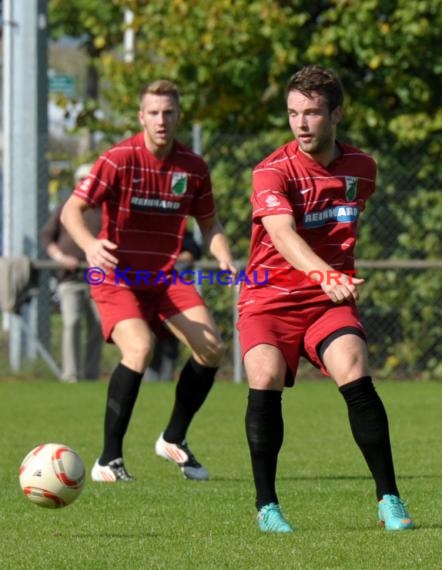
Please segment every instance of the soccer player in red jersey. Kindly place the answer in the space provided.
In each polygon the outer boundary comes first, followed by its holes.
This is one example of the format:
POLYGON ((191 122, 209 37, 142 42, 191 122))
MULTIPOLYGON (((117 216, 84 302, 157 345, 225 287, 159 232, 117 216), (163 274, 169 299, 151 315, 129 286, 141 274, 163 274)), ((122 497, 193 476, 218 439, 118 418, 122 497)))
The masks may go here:
POLYGON ((220 269, 230 271, 235 275, 236 271, 223 229, 217 218, 208 167, 201 157, 175 139, 180 116, 179 91, 169 80, 157 80, 141 89, 139 118, 143 130, 109 149, 95 163, 88 178, 78 185, 64 207, 61 220, 76 242, 85 252, 91 270, 89 282, 104 281, 90 288, 100 313, 105 340, 116 344, 121 353, 121 360, 111 376, 108 388, 104 427, 104 447, 92 470, 92 480, 105 482, 128 481, 134 479, 126 470, 123 459, 123 441, 137 397, 142 377, 152 353, 155 333, 161 337, 165 328, 190 348, 191 356, 181 372, 176 388, 175 402, 168 425, 155 443, 156 454, 178 465, 186 478, 201 480, 208 479, 208 471, 195 459, 186 442, 187 431, 194 416, 205 400, 212 386, 223 352, 223 344, 210 312, 193 285, 173 275, 172 271, 181 251, 188 215, 196 219, 207 247, 218 261, 220 269), (102 208, 102 230, 95 238, 85 226, 84 215, 87 208, 102 208))
POLYGON ((285 519, 280 507, 276 491, 277 460, 283 441, 282 392, 285 386, 293 386, 300 356, 304 357, 335 381, 347 404, 351 430, 373 476, 376 485, 379 521, 389 530, 411 529, 413 524, 400 497, 396 482, 389 435, 388 419, 382 402, 374 388, 368 365, 366 338, 355 306, 364 280, 354 276, 354 251, 360 214, 375 188, 376 164, 369 155, 336 140, 336 128, 342 117, 343 92, 340 80, 332 71, 318 66, 307 66, 292 76, 288 83, 286 94, 289 123, 295 139, 278 149, 256 166, 253 173, 252 216, 252 235, 247 273, 249 279, 240 293, 238 330, 249 387, 246 428, 255 485, 259 528, 265 532, 290 532, 294 529, 285 519))

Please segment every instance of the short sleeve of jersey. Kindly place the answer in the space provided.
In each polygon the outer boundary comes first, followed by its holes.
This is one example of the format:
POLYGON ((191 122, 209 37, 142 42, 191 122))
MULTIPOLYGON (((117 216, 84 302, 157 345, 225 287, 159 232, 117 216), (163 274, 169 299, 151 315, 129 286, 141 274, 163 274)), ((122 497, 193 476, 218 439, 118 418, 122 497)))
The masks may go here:
POLYGON ((117 166, 110 158, 106 152, 96 162, 87 178, 81 182, 74 190, 74 194, 88 203, 92 208, 96 207, 109 198, 109 194, 113 188, 118 188, 118 170, 117 166))
POLYGON ((216 209, 213 194, 211 180, 207 167, 205 167, 198 178, 196 191, 194 197, 190 214, 197 219, 205 219, 213 217, 216 213, 216 209))
POLYGON ((287 174, 276 168, 269 166, 257 166, 253 173, 253 191, 251 201, 253 210, 252 215, 253 221, 257 221, 263 217, 270 215, 288 214, 293 215, 293 209, 288 198, 287 174))
POLYGON ((376 186, 377 169, 377 165, 374 159, 370 156, 364 155, 365 159, 364 169, 360 175, 364 182, 362 186, 364 190, 358 202, 359 207, 361 212, 365 211, 366 203, 370 196, 375 192, 376 186))

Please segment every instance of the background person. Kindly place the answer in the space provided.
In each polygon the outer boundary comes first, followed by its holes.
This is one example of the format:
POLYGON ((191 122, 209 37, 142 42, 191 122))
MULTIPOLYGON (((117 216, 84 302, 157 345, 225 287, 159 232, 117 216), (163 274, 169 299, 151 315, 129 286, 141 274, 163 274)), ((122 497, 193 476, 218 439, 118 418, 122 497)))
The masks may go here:
POLYGON ((143 131, 112 147, 99 158, 87 179, 77 187, 63 209, 62 220, 77 243, 84 250, 89 266, 104 268, 107 272, 103 284, 91 288, 100 312, 105 340, 115 342, 121 353, 121 360, 110 378, 105 412, 104 447, 92 470, 92 480, 103 482, 130 481, 134 478, 126 469, 123 459, 123 442, 137 397, 143 375, 152 353, 155 334, 164 326, 190 348, 191 356, 181 372, 176 387, 175 401, 169 422, 155 444, 155 454, 177 464, 186 478, 206 480, 209 472, 196 459, 186 443, 187 432, 193 418, 210 392, 223 352, 223 343, 210 312, 195 287, 177 282, 146 283, 138 278, 140 272, 154 276, 171 274, 181 250, 188 216, 196 219, 206 246, 218 261, 221 269, 236 271, 222 226, 217 218, 208 167, 201 157, 175 139, 180 117, 179 91, 174 84, 166 80, 158 80, 143 87, 140 96, 138 117, 143 131), (94 237, 84 222, 84 213, 91 207, 102 206, 103 223, 99 238, 94 237), (125 271, 125 282, 118 284, 115 276, 125 271))
POLYGON ((284 387, 293 385, 300 356, 304 356, 314 365, 333 378, 347 405, 351 430, 375 481, 379 521, 389 530, 412 529, 413 524, 399 496, 392 457, 387 416, 381 400, 374 388, 368 365, 368 352, 365 336, 355 304, 364 280, 345 274, 354 269, 354 250, 357 236, 359 215, 375 188, 376 164, 370 156, 353 147, 336 141, 336 128, 342 117, 343 93, 340 81, 332 71, 315 66, 307 66, 289 79, 286 95, 289 123, 295 140, 279 148, 255 167, 253 174, 252 215, 252 236, 247 271, 262 273, 270 268, 278 271, 278 282, 256 287, 243 287, 240 297, 238 330, 250 389, 246 414, 246 428, 255 485, 259 528, 265 532, 290 532, 294 529, 283 517, 275 487, 278 455, 283 442, 282 394, 284 387), (295 269, 313 277, 293 281, 292 275, 295 269), (327 278, 340 272, 338 280, 327 278))
MULTIPOLYGON (((60 309, 62 320, 62 380, 66 382, 75 382, 81 379, 96 380, 99 376, 103 344, 100 321, 96 306, 90 295, 89 286, 84 278, 84 269, 78 267, 87 260, 84 253, 77 245, 66 230, 61 222, 60 216, 63 204, 54 209, 41 231, 40 240, 49 257, 58 263, 63 267, 56 272, 57 284, 57 294, 60 304, 60 309)), ((101 213, 99 208, 90 210, 85 218, 85 222, 93 235, 97 235, 101 226, 101 213)), ((91 164, 84 164, 79 166, 75 172, 75 182, 79 183, 86 178, 91 168, 91 164)))

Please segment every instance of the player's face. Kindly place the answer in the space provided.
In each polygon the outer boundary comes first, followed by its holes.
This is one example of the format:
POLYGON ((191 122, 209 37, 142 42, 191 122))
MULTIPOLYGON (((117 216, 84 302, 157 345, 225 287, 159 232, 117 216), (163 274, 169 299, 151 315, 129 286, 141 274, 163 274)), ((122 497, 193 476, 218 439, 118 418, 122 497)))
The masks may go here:
POLYGON ((342 111, 341 107, 337 107, 330 113, 326 100, 323 95, 313 92, 309 98, 298 91, 294 90, 289 93, 287 99, 287 104, 290 127, 295 137, 299 142, 301 150, 319 162, 327 162, 327 158, 334 153, 336 130, 336 126, 342 117, 342 111))
POLYGON ((147 148, 154 154, 161 157, 166 156, 170 151, 172 147, 174 138, 179 122, 180 114, 178 105, 174 98, 168 95, 157 95, 148 93, 144 96, 139 113, 139 120, 144 132, 144 138, 147 148))

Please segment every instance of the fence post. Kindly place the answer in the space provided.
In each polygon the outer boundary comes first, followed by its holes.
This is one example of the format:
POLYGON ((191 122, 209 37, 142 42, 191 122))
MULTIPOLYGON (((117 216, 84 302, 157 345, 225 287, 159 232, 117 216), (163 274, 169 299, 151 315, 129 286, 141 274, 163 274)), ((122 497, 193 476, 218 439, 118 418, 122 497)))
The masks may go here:
MULTIPOLYGON (((5 238, 5 256, 14 257, 24 255, 34 258, 38 256, 40 250, 38 242, 39 221, 47 214, 47 57, 47 0, 15 0, 4 4, 7 35, 4 58, 7 63, 4 90, 10 108, 5 108, 5 140, 7 161, 4 168, 8 169, 4 191, 6 219, 5 238)), ((23 357, 35 359, 37 352, 35 343, 30 339, 44 336, 47 330, 48 315, 47 311, 49 292, 41 283, 39 297, 31 301, 30 306, 23 310, 20 316, 12 315, 10 325, 9 348, 11 368, 16 371, 20 369, 23 357), (21 327, 17 319, 24 319, 26 328, 21 327), (24 330, 33 333, 26 336, 24 330)))

